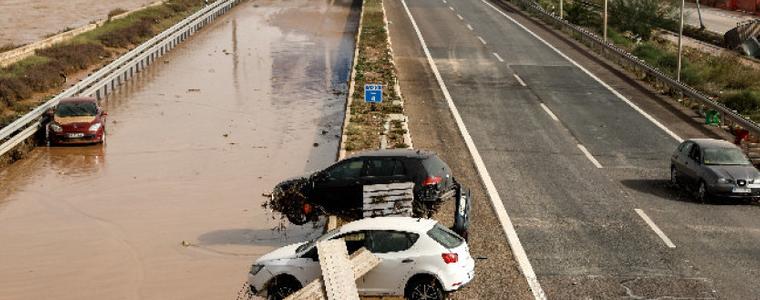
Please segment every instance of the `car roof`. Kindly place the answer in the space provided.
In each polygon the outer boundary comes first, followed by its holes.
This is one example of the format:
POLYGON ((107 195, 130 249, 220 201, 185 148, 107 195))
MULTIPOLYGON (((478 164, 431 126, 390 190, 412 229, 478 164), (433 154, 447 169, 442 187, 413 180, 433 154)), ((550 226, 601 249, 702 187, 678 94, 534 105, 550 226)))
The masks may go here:
POLYGON ((91 97, 71 97, 69 98, 65 98, 60 100, 59 103, 68 103, 87 102, 91 102, 96 103, 97 101, 95 98, 91 97))
POLYGON ((403 149, 383 149, 381 150, 376 150, 361 152, 356 154, 350 157, 397 157, 420 158, 426 158, 430 156, 435 154, 434 152, 425 150, 403 149))
POLYGON ((365 218, 343 225, 340 229, 341 232, 349 232, 363 230, 385 230, 411 232, 422 233, 426 232, 432 228, 437 222, 435 220, 422 218, 400 217, 375 217, 371 218, 365 218))
POLYGON ((734 144, 724 140, 707 138, 695 138, 693 139, 689 139, 689 141, 691 141, 703 148, 738 148, 738 146, 734 145, 734 144))

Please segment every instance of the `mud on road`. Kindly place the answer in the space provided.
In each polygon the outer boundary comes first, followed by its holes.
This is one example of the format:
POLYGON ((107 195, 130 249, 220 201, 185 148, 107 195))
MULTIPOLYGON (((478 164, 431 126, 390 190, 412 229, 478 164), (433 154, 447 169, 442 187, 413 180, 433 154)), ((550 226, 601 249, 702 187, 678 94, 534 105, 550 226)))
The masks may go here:
POLYGON ((170 53, 103 103, 109 114, 106 146, 38 148, 20 161, 0 171, 0 299, 234 299, 253 260, 276 247, 319 235, 321 228, 290 226, 283 234, 270 230, 280 223, 260 208, 263 197, 278 181, 326 166, 335 161, 344 109, 347 78, 353 53, 355 32, 358 21, 358 1, 246 1, 170 53))

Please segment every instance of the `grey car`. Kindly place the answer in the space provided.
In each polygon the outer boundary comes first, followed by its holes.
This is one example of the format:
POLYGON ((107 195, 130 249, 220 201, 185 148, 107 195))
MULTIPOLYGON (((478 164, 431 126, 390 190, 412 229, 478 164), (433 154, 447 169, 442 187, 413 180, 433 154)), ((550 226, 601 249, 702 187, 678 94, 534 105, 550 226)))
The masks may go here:
POLYGON ((671 157, 671 182, 675 185, 687 186, 696 188, 697 201, 704 202, 712 197, 729 198, 741 198, 750 199, 760 196, 760 174, 740 148, 733 144, 723 140, 709 139, 689 139, 680 144, 671 157))

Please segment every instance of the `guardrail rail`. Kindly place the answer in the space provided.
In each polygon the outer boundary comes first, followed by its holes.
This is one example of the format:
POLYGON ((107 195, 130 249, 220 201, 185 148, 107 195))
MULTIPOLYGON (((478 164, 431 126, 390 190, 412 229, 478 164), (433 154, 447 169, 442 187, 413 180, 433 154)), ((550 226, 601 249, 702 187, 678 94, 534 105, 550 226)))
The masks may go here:
POLYGON ((757 123, 716 101, 703 93, 684 83, 676 80, 669 75, 648 64, 634 55, 606 41, 595 33, 584 28, 571 23, 548 11, 535 1, 529 0, 499 0, 503 4, 507 2, 516 2, 536 15, 549 24, 578 37, 580 41, 607 58, 617 63, 624 68, 631 69, 637 74, 642 74, 654 80, 656 86, 663 87, 675 94, 683 95, 685 104, 695 103, 705 109, 719 111, 721 125, 738 126, 748 131, 751 137, 755 139, 760 138, 760 127, 757 123))
POLYGON ((54 107, 61 99, 74 96, 94 96, 100 100, 109 93, 113 91, 124 82, 131 78, 199 30, 220 16, 226 13, 243 0, 219 0, 208 5, 138 46, 64 91, 8 125, 0 129, 0 156, 5 154, 33 135, 42 127, 41 119, 45 112, 54 107))

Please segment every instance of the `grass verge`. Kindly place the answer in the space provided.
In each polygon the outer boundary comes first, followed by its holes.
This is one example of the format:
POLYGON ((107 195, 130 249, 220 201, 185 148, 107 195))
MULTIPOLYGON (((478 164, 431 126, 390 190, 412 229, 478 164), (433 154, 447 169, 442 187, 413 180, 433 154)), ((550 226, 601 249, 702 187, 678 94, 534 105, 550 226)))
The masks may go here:
POLYGON ((183 19, 202 7, 205 2, 198 0, 170 0, 163 4, 143 9, 116 20, 110 20, 111 15, 118 11, 109 12, 109 21, 93 30, 83 33, 66 42, 55 44, 50 47, 38 50, 34 55, 0 69, 0 129, 35 107, 48 98, 43 95, 65 86, 66 78, 81 71, 107 63, 109 58, 122 54, 183 19))
MULTIPOLYGON (((389 114, 403 113, 403 108, 400 96, 395 88, 397 80, 396 73, 397 71, 392 58, 385 21, 382 0, 364 0, 360 35, 357 47, 359 52, 356 58, 354 81, 354 90, 349 107, 350 118, 345 131, 346 139, 344 147, 346 151, 357 151, 380 148, 380 136, 386 133, 384 125, 389 118, 389 114), (383 84, 383 102, 373 105, 364 102, 364 84, 383 84)), ((389 132, 389 148, 407 148, 401 137, 399 142, 399 133, 404 134, 399 129, 401 125, 393 123, 389 132)))

